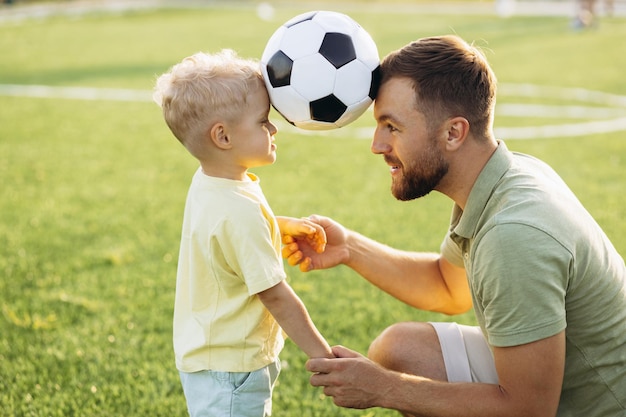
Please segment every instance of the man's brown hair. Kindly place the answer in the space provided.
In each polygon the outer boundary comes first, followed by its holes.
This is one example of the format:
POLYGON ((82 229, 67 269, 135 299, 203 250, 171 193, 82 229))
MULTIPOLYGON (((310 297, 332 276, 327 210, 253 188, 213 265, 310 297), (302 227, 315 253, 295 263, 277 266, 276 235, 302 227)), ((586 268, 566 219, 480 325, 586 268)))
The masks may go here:
POLYGON ((437 124, 446 118, 460 116, 464 117, 469 121, 471 133, 477 137, 488 137, 491 133, 496 93, 496 78, 483 54, 475 47, 470 45, 456 35, 425 38, 413 42, 398 50, 387 55, 381 64, 382 85, 391 78, 404 77, 412 81, 416 95, 417 110, 425 114, 430 124, 437 124))

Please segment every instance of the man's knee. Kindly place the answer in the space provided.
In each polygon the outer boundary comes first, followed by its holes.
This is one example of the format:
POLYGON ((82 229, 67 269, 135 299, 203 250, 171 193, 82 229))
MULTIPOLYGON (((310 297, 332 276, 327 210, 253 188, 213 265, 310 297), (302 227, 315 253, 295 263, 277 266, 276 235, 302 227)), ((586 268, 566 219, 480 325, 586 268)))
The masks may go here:
POLYGON ((390 369, 396 368, 392 362, 397 361, 404 354, 405 344, 413 331, 409 326, 411 323, 396 323, 385 329, 371 344, 368 351, 368 357, 374 361, 390 369))
POLYGON ((368 353, 369 358, 387 368, 401 372, 409 373, 439 380, 447 380, 446 373, 438 337, 433 327, 429 323, 409 322, 393 324, 382 332, 371 344, 368 353))

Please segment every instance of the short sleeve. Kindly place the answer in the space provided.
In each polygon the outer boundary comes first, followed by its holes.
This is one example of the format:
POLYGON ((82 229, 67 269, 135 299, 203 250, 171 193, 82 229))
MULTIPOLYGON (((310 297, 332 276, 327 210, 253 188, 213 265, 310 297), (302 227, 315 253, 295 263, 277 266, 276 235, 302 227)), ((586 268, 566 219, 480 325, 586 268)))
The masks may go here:
POLYGON ((449 262, 454 265, 462 268, 465 267, 464 263, 463 254, 461 249, 453 240, 450 233, 447 233, 440 247, 440 254, 449 262))
POLYGON ((231 266, 237 275, 241 277, 247 286, 249 295, 257 294, 274 286, 286 278, 284 267, 280 253, 280 241, 276 242, 275 233, 278 227, 272 217, 266 217, 264 211, 252 205, 248 205, 228 218, 224 225, 224 233, 220 233, 222 240, 221 244, 226 260, 231 266))
POLYGON ((513 346, 532 342, 555 335, 566 327, 565 298, 572 261, 572 255, 550 235, 531 226, 519 224, 500 224, 490 229, 476 244, 471 268, 470 281, 473 290, 476 306, 482 313, 486 333, 490 344, 497 346, 513 346))

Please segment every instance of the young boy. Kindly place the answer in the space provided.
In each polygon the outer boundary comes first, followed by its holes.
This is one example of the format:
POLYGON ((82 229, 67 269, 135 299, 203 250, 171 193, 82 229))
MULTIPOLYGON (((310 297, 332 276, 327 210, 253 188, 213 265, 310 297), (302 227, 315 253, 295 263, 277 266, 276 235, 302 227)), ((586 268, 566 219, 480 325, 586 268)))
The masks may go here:
POLYGON ((287 283, 281 255, 281 235, 305 238, 320 251, 324 250, 325 236, 323 229, 307 220, 274 216, 259 186, 259 179, 247 169, 273 164, 276 158, 275 127, 269 120, 270 102, 257 62, 240 58, 232 51, 226 50, 214 55, 199 53, 186 58, 157 80, 154 97, 163 110, 164 117, 173 134, 201 164, 193 178, 186 202, 178 267, 174 319, 174 351, 190 416, 271 416, 271 393, 280 369, 278 355, 284 344, 281 329, 310 357, 333 357, 330 347, 314 326, 304 305, 287 283))

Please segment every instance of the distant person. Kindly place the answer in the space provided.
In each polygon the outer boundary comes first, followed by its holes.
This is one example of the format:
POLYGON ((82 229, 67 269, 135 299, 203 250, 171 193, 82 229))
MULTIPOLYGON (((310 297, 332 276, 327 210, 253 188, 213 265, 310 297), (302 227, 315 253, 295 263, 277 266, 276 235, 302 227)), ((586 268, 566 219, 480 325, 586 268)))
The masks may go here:
MULTIPOLYGON (((225 50, 215 55, 199 53, 186 58, 157 80, 154 96, 172 133, 201 164, 191 183, 185 209, 177 277, 174 317, 174 352, 190 416, 262 417, 271 414, 271 394, 280 368, 278 357, 284 343, 281 327, 310 358, 333 357, 330 347, 313 324, 304 305, 287 283, 281 255, 281 233, 303 239, 317 251, 324 250, 325 236, 321 227, 307 220, 274 216, 255 175, 249 169, 274 163, 276 158, 275 127, 269 119, 270 103, 258 63, 240 58, 233 51, 225 50)), ((311 260, 299 257, 304 269, 311 260)))
MULTIPOLYGON (((597 24, 597 18, 598 12, 596 7, 597 3, 597 0, 579 0, 578 5, 578 12, 572 24, 575 29, 580 29, 592 27, 597 24)), ((604 6, 605 12, 608 16, 612 16, 614 9, 614 0, 604 0, 604 6)))
MULTIPOLYGON (((392 194, 399 200, 413 200, 437 190, 455 202, 450 225, 439 253, 420 253, 394 249, 348 229, 324 216, 309 217, 324 227, 328 241, 324 253, 317 253, 303 240, 288 237, 284 254, 292 265, 303 255, 312 261, 305 268, 313 270, 345 264, 384 291, 418 309, 457 315, 474 308, 479 327, 450 323, 398 323, 386 329, 370 346, 368 358, 341 346, 332 348, 338 359, 310 359, 307 364, 313 386, 321 386, 337 405, 354 408, 384 407, 397 410, 408 416, 531 417, 614 417, 626 415, 626 269, 624 261, 594 219, 551 167, 533 157, 509 151, 492 133, 497 79, 480 51, 454 35, 421 39, 389 54, 381 64, 381 85, 373 106, 376 125, 371 151, 382 156, 390 169, 392 194)), ((419 239, 421 231, 407 219, 380 218, 380 223, 401 222, 403 230, 419 239)), ((562 146, 578 146, 571 141, 562 146)))

